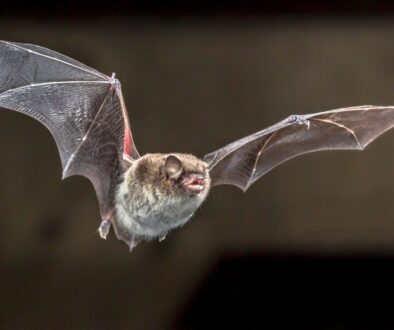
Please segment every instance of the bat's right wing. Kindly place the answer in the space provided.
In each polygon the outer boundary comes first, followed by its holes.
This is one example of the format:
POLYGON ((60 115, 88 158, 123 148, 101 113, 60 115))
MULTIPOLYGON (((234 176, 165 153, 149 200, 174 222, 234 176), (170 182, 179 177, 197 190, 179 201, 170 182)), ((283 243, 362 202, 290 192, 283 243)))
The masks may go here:
POLYGON ((86 177, 92 182, 98 198, 102 220, 112 220, 114 207, 114 192, 121 173, 125 169, 122 164, 128 164, 139 157, 133 142, 119 81, 61 54, 39 46, 0 41, 0 106, 23 113, 38 120, 47 127, 53 136, 59 151, 63 168, 63 178, 73 175, 81 175, 86 177))
POLYGON ((213 186, 221 184, 229 184, 234 185, 245 191, 259 178, 278 165, 289 159, 303 154, 321 150, 344 149, 351 149, 362 150, 376 138, 394 126, 394 106, 357 106, 312 114, 302 115, 294 115, 268 128, 236 141, 203 157, 208 164, 213 186))

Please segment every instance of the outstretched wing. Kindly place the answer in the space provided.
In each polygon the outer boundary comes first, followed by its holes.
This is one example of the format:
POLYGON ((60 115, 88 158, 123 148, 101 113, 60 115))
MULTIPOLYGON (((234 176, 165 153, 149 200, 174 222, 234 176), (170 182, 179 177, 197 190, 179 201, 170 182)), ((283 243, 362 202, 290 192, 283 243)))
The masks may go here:
POLYGON ((259 178, 278 165, 289 159, 303 154, 321 150, 344 149, 350 149, 363 150, 367 145, 394 125, 394 107, 388 106, 357 106, 313 114, 301 115, 293 115, 282 121, 268 128, 243 138, 204 156, 204 160, 209 164, 209 169, 213 185, 228 184, 234 185, 245 191, 259 178))
POLYGON ((53 136, 59 151, 63 169, 63 178, 74 175, 82 175, 88 178, 93 184, 98 197, 101 215, 105 219, 110 216, 113 209, 113 195, 123 164, 131 162, 139 157, 132 138, 127 113, 118 80, 107 76, 66 56, 39 46, 0 41, 0 106, 23 113, 36 119, 46 126, 53 136))

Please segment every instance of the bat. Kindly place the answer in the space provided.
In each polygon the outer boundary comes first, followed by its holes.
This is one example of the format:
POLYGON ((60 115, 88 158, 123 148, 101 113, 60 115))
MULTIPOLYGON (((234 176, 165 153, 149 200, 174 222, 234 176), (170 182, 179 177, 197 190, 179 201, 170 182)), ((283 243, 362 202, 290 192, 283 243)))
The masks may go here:
POLYGON ((112 226, 117 237, 128 245, 131 251, 142 240, 163 239, 173 229, 184 225, 193 215, 207 197, 210 189, 214 186, 224 184, 233 185, 245 191, 259 178, 280 164, 294 157, 319 150, 348 149, 363 150, 367 145, 394 125, 394 106, 357 106, 304 115, 293 115, 272 126, 238 140, 200 158, 190 154, 176 153, 165 154, 151 153, 140 156, 135 146, 120 83, 113 74, 108 76, 64 55, 36 45, 0 41, 0 107, 26 114, 44 124, 52 135, 59 151, 63 170, 62 179, 75 175, 86 176, 92 183, 97 195, 101 218, 101 223, 98 230, 101 237, 105 240, 112 226))

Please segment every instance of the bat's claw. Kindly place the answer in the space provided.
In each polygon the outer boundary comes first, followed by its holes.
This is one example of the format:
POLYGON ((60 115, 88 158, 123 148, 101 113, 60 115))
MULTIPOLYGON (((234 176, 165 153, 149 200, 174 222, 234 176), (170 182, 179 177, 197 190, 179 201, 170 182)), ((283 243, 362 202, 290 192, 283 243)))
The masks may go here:
POLYGON ((102 239, 106 239, 107 236, 111 227, 111 222, 108 220, 103 220, 100 225, 98 229, 99 234, 102 239))
POLYGON ((307 129, 311 128, 310 127, 310 121, 305 118, 304 116, 300 115, 293 115, 288 118, 289 123, 294 124, 303 125, 307 126, 307 129))
POLYGON ((115 77, 115 73, 112 73, 112 75, 110 79, 112 85, 116 86, 116 88, 120 89, 121 85, 120 81, 116 78, 115 77))
POLYGON ((159 237, 159 242, 161 242, 165 240, 166 239, 166 235, 162 235, 164 236, 159 237))

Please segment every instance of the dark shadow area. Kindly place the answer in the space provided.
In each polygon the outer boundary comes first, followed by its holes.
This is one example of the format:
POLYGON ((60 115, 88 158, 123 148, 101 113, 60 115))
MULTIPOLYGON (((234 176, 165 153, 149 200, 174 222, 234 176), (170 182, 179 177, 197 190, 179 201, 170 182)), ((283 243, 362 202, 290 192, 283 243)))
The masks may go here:
POLYGON ((52 1, 52 2, 40 0, 33 2, 24 0, 16 2, 0 2, 0 15, 10 17, 34 17, 45 18, 66 17, 70 18, 81 17, 148 17, 159 18, 216 17, 220 16, 229 17, 255 17, 272 16, 276 17, 291 16, 314 16, 351 15, 366 17, 372 15, 392 15, 394 11, 394 3, 386 1, 363 1, 359 0, 343 1, 317 1, 309 0, 293 1, 289 0, 267 1, 248 0, 244 1, 234 0, 227 1, 219 0, 206 2, 173 0, 161 1, 157 0, 139 1, 116 0, 112 1, 98 0, 93 3, 74 0, 64 2, 52 1))
POLYGON ((336 257, 261 255, 227 257, 220 260, 188 304, 176 324, 177 329, 328 329, 394 329, 394 319, 392 311, 392 298, 394 294, 394 257, 360 256, 340 256, 336 257))

